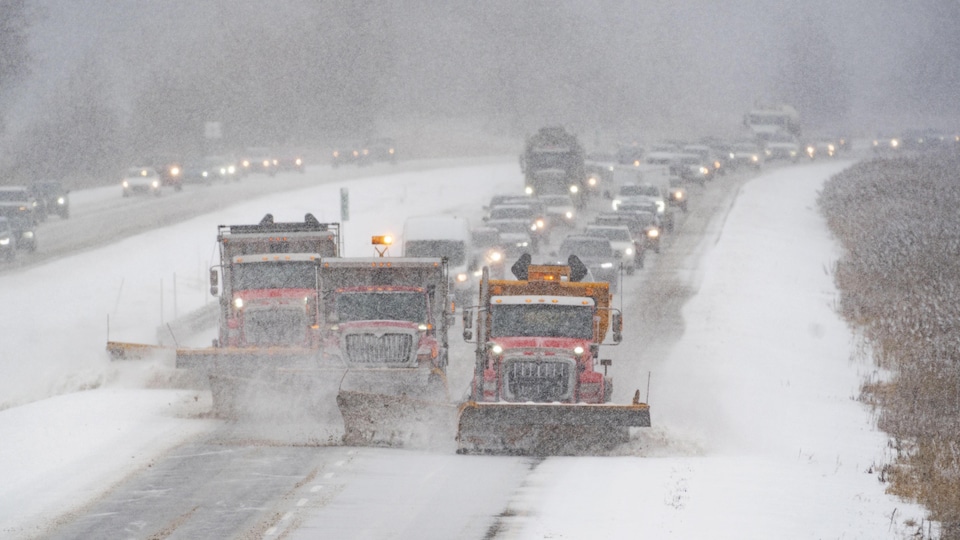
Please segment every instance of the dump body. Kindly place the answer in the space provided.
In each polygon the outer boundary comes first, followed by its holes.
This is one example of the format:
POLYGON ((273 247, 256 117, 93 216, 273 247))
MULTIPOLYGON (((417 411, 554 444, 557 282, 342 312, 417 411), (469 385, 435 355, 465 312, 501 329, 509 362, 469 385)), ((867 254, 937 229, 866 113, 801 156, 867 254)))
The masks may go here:
POLYGON ((527 194, 537 196, 547 194, 570 194, 578 206, 582 206, 587 194, 585 158, 585 152, 575 135, 569 133, 561 127, 544 127, 527 139, 521 163, 525 177, 527 194))
MULTIPOLYGON (((482 277, 476 328, 476 361, 469 402, 461 406, 458 431, 459 451, 466 453, 532 453, 536 454, 579 453, 621 442, 630 426, 642 427, 650 425, 648 405, 637 402, 624 406, 608 405, 612 394, 612 378, 598 371, 600 347, 612 326, 614 342, 620 342, 620 313, 611 309, 608 283, 573 281, 571 266, 527 266, 522 280, 489 280, 486 274, 482 277)), ((465 339, 473 339, 472 320, 468 315, 465 319, 465 339)))

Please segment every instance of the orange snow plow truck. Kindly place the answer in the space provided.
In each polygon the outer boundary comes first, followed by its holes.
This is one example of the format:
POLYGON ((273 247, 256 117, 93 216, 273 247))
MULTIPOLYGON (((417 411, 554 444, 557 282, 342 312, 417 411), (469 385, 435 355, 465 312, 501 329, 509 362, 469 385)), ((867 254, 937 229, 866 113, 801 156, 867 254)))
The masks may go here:
POLYGON ((605 371, 612 361, 599 359, 600 347, 612 326, 612 340, 615 344, 621 341, 622 315, 611 307, 608 283, 581 281, 589 273, 577 256, 571 256, 568 265, 530 265, 530 256, 524 254, 512 269, 517 280, 491 280, 485 268, 482 273, 478 306, 463 310, 464 340, 476 344, 476 360, 469 401, 460 406, 457 437, 459 453, 479 453, 545 455, 591 454, 611 448, 628 440, 630 427, 647 427, 651 425, 648 404, 639 402, 639 390, 630 405, 610 405, 613 386, 605 371), (603 374, 595 369, 603 365, 603 374))

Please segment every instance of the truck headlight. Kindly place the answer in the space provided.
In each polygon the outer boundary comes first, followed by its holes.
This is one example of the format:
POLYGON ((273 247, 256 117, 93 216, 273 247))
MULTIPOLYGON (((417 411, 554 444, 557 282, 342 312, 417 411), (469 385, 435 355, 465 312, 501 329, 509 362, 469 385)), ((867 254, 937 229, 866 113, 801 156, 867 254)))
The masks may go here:
POLYGON ((465 273, 458 273, 456 277, 457 282, 461 283, 467 281, 468 277, 469 276, 465 273))
POLYGON ((424 323, 420 323, 418 326, 418 330, 422 332, 427 331, 429 327, 428 326, 428 325, 424 323))
POLYGON ((538 219, 536 222, 536 226, 541 229, 545 227, 545 223, 542 219, 538 219))
POLYGON ((534 191, 532 187, 530 186, 526 186, 524 192, 528 195, 532 195, 534 191))
POLYGON ((590 177, 588 180, 588 184, 592 187, 596 186, 597 184, 597 178, 595 177, 590 177))
POLYGON ((625 250, 625 254, 628 255, 632 255, 634 254, 634 250, 631 248, 626 248, 625 250))
POLYGON ((129 183, 125 180, 123 181, 122 182, 122 187, 125 188, 129 188, 129 183))
POLYGON ((609 262, 605 262, 601 264, 601 268, 606 269, 612 268, 614 266, 613 263, 609 262))
POLYGON ((242 298, 237 297, 234 301, 234 305, 236 309, 242 309, 243 307, 243 302, 242 298))
POLYGON ((647 236, 650 238, 657 238, 659 235, 659 230, 655 229, 652 229, 647 232, 647 236))
POLYGON ((572 194, 575 194, 579 192, 579 187, 575 185, 571 185, 569 189, 572 194))
POLYGON ((573 215, 574 215, 572 211, 568 211, 565 213, 565 217, 568 219, 573 219, 573 215))
POLYGON ((489 253, 489 259, 493 262, 497 262, 501 261, 503 256, 500 252, 496 251, 493 251, 489 253))

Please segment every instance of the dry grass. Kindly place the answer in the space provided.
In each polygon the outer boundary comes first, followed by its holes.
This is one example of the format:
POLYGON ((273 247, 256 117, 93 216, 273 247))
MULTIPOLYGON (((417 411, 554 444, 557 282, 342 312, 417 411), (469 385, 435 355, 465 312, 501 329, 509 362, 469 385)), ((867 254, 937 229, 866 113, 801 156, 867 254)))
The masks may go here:
POLYGON ((888 481, 890 492, 925 505, 932 519, 942 522, 941 539, 960 539, 960 178, 960 154, 954 152, 863 162, 829 180, 819 198, 820 208, 845 251, 833 270, 841 296, 839 311, 865 338, 877 364, 894 375, 890 381, 865 383, 860 398, 878 411, 878 426, 889 434, 897 455, 896 462, 881 466, 881 476, 888 481))

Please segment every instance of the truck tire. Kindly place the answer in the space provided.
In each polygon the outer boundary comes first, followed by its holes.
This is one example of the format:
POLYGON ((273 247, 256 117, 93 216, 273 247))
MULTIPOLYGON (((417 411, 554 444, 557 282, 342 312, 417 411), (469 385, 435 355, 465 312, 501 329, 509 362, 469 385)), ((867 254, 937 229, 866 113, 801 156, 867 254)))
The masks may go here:
POLYGON ((613 379, 610 377, 604 377, 604 389, 603 402, 608 403, 612 401, 613 387, 613 379))

